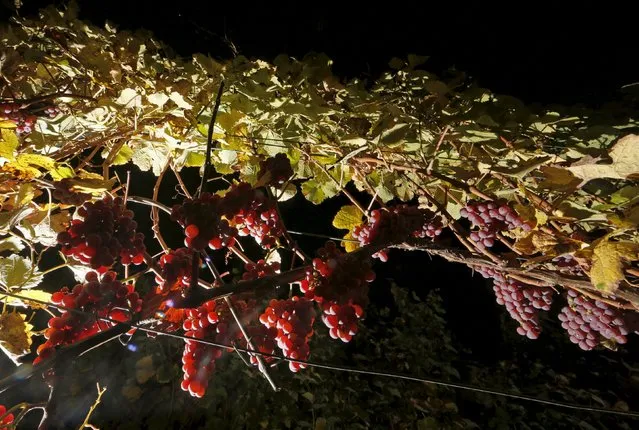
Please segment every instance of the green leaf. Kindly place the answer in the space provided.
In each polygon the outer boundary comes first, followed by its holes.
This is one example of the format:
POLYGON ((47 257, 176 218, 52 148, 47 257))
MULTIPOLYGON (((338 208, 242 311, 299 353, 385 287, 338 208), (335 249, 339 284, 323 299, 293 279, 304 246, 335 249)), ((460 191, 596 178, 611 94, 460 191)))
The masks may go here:
POLYGON ((3 288, 33 288, 40 284, 42 280, 42 275, 36 267, 32 272, 32 261, 15 254, 8 257, 0 257, 0 286, 3 288))
POLYGON ((322 188, 322 183, 315 179, 310 179, 301 184, 301 189, 302 193, 307 200, 317 205, 318 205, 328 198, 328 197, 322 188))

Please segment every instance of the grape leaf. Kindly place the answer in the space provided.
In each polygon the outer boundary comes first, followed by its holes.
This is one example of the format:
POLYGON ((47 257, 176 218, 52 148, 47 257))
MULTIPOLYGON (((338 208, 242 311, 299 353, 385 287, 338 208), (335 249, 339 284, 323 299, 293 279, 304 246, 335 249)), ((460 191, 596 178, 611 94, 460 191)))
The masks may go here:
POLYGON ((32 332, 33 326, 25 321, 25 315, 15 312, 6 312, 0 315, 0 343, 5 351, 9 352, 11 357, 14 361, 19 357, 29 353, 32 342, 32 332))
POLYGON ((621 242, 614 242, 602 240, 593 248, 592 266, 590 274, 592 284, 598 289, 608 292, 613 292, 617 289, 619 282, 625 278, 623 271, 623 263, 626 261, 635 261, 639 256, 639 244, 627 241, 621 242))
POLYGON ((352 230, 354 226, 358 226, 362 224, 362 213, 356 206, 352 205, 348 205, 342 207, 338 212, 334 218, 332 223, 335 228, 342 229, 352 230))
POLYGON ((5 128, 1 128, 0 131, 2 139, 0 142, 0 156, 9 160, 15 160, 14 153, 19 146, 19 142, 17 137, 14 131, 5 128))
POLYGON ((18 298, 9 296, 5 296, 0 293, 0 300, 11 306, 28 307, 32 309, 44 309, 48 306, 38 302, 40 301, 50 302, 52 294, 39 289, 30 289, 28 290, 23 290, 18 293, 22 298, 18 298), (39 300, 36 302, 28 299, 39 300))
POLYGON ((119 97, 114 102, 121 105, 125 108, 129 108, 140 107, 142 104, 142 99, 135 89, 130 88, 126 88, 121 91, 119 97))
POLYGON ((0 257, 0 285, 4 288, 33 288, 40 284, 42 280, 42 275, 36 267, 32 272, 32 261, 15 254, 8 257, 0 257))
POLYGON ((634 135, 630 134, 618 140, 609 151, 609 155, 613 161, 611 164, 596 164, 594 163, 574 165, 567 168, 576 176, 587 182, 593 179, 606 177, 620 179, 625 179, 632 175, 639 174, 639 135, 634 135))
POLYGON ((359 243, 353 240, 356 240, 352 234, 352 230, 346 233, 346 235, 342 238, 346 240, 341 242, 342 246, 345 248, 346 252, 352 252, 358 249, 359 247, 359 243))
POLYGON ((125 164, 130 161, 133 155, 133 150, 128 145, 124 144, 119 150, 115 157, 114 158, 111 164, 114 165, 121 165, 125 164))
POLYGON ((13 236, 8 236, 0 240, 0 252, 7 251, 16 252, 20 252, 24 247, 23 242, 19 239, 13 236))

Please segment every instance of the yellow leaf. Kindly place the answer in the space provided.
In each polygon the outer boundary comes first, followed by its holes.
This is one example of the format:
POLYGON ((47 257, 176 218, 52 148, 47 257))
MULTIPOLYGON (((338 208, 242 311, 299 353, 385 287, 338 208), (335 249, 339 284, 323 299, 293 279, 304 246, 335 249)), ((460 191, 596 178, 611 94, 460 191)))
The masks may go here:
POLYGON ((133 154, 133 150, 126 144, 124 144, 120 149, 114 158, 113 162, 112 160, 112 165, 122 165, 128 163, 131 158, 132 158, 133 154))
POLYGON ((352 252, 356 250, 360 247, 358 242, 355 242, 356 239, 352 236, 352 232, 350 230, 343 238, 347 241, 343 241, 342 244, 347 252, 352 252))
POLYGON ((48 171, 54 181, 58 181, 67 178, 71 178, 75 175, 74 171, 71 167, 64 165, 60 165, 48 171))
POLYGON ((17 124, 13 121, 9 120, 0 120, 0 128, 10 129, 14 129, 17 128, 17 124))
POLYGON ((592 284, 598 289, 608 292, 613 292, 617 289, 619 282, 625 278, 623 271, 623 263, 626 261, 635 261, 639 256, 639 244, 627 241, 619 242, 601 241, 595 247, 593 251, 592 264, 590 275, 592 284))
POLYGON ((362 224, 362 213, 356 206, 352 205, 348 205, 341 208, 335 217, 332 224, 335 228, 342 229, 352 230, 354 227, 362 224))
POLYGON ((26 166, 35 166, 43 168, 48 171, 54 169, 56 166, 56 162, 50 157, 38 154, 19 154, 16 159, 17 163, 26 166))
POLYGON ((97 175, 97 177, 87 177, 83 178, 78 176, 69 180, 70 185, 71 183, 70 187, 73 191, 80 192, 97 194, 106 191, 110 191, 113 187, 117 179, 113 178, 108 180, 104 180, 101 175, 97 175))
POLYGON ((15 132, 11 130, 3 127, 0 131, 2 139, 0 142, 0 156, 9 160, 15 160, 14 152, 15 152, 19 145, 19 141, 15 132))
POLYGON ((5 312, 0 317, 0 343, 4 349, 16 356, 21 356, 29 353, 32 342, 31 338, 32 334, 31 329, 34 327, 25 322, 25 316, 16 312, 5 312))
POLYGON ((22 298, 20 299, 12 297, 5 296, 4 297, 0 291, 0 301, 4 301, 7 305, 16 306, 28 306, 33 309, 44 309, 48 306, 28 299, 36 300, 44 302, 50 302, 51 298, 51 294, 47 292, 41 290, 35 289, 24 289, 18 293, 22 298))

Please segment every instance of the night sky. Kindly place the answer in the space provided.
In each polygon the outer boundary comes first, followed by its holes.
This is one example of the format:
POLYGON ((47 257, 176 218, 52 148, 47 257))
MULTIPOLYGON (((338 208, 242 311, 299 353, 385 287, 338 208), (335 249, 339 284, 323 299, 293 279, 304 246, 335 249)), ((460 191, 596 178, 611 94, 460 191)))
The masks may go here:
MULTIPOLYGON (((598 105, 615 97, 615 91, 623 85, 639 81, 639 74, 632 63, 638 40, 632 15, 625 7, 610 5, 605 9, 599 4, 544 2, 489 4, 485 2, 405 2, 260 2, 255 5, 250 2, 187 0, 160 2, 152 0, 79 0, 82 17, 100 25, 107 19, 125 29, 147 28, 183 55, 199 52, 226 59, 232 54, 224 40, 225 36, 245 55, 269 60, 282 53, 300 57, 310 51, 326 52, 335 62, 334 71, 339 76, 377 76, 387 68, 388 61, 394 56, 403 57, 410 53, 432 56, 425 68, 436 73, 453 66, 476 78, 481 85, 499 93, 512 95, 528 102, 598 105)), ((54 2, 25 0, 22 12, 27 15, 41 6, 54 2)))

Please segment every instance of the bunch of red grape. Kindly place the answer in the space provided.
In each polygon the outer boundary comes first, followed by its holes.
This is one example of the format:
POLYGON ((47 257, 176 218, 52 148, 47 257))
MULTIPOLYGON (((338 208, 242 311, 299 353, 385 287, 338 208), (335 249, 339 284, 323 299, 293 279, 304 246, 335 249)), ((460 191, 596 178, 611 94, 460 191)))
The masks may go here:
POLYGON ((530 339, 537 339, 542 330, 538 320, 540 310, 549 311, 552 303, 553 293, 553 289, 525 285, 511 278, 507 278, 504 274, 494 269, 486 267, 474 267, 485 278, 493 278, 493 289, 498 304, 505 306, 511 318, 519 323, 517 333, 530 339))
POLYGON ((220 249, 226 246, 232 246, 235 242, 235 238, 237 231, 234 227, 230 226, 228 221, 222 218, 225 211, 223 207, 225 204, 222 197, 204 191, 199 197, 185 200, 181 205, 177 204, 173 206, 171 214, 171 219, 177 222, 185 228, 185 245, 190 248, 201 251, 208 245, 213 249, 220 249))
MULTIPOLYGON (((186 339, 182 360, 183 379, 181 387, 184 391, 188 391, 192 396, 201 397, 205 394, 211 375, 215 368, 215 360, 222 356, 222 349, 204 344, 191 339, 186 339)), ((198 308, 194 309, 189 309, 185 312, 187 317, 183 323, 186 336, 202 339, 212 338, 217 341, 218 337, 226 337, 228 326, 227 321, 221 321, 217 311, 215 301, 208 301, 198 308)))
POLYGON ((532 226, 522 220, 506 201, 486 202, 470 201, 460 212, 461 216, 468 219, 474 227, 479 227, 479 229, 470 233, 470 239, 476 243, 479 248, 488 248, 493 246, 498 232, 509 230, 520 227, 525 231, 530 231, 532 226))
POLYGON ((609 340, 619 344, 626 344, 629 330, 621 312, 603 302, 579 295, 572 290, 568 290, 568 306, 563 308, 558 316, 562 326, 568 332, 571 342, 578 345, 582 350, 587 351, 591 350, 604 341, 609 340))
POLYGON ((375 274, 371 268, 370 261, 357 258, 342 253, 332 241, 327 241, 325 246, 317 251, 318 257, 313 259, 313 267, 308 269, 304 280, 300 281, 300 288, 307 298, 316 301, 322 306, 323 312, 322 321, 328 327, 333 338, 338 338, 348 343, 357 332, 357 322, 363 315, 363 308, 368 302, 368 284, 375 279, 375 274))
POLYGON ((116 272, 108 271, 100 278, 97 272, 87 272, 84 283, 75 285, 71 291, 66 286, 52 295, 51 299, 54 304, 66 307, 60 316, 51 318, 48 323, 49 328, 45 331, 46 342, 39 346, 37 350, 38 355, 33 364, 52 356, 55 346, 71 344, 92 335, 105 328, 112 326, 111 322, 99 321, 95 317, 103 317, 112 319, 116 321, 125 321, 141 310, 142 301, 132 285, 125 285, 116 279, 116 272))
MULTIPOLYGON (((381 244, 393 242, 402 242, 410 236, 420 238, 430 237, 434 238, 441 234, 443 226, 441 218, 429 210, 407 205, 399 205, 385 210, 373 210, 366 224, 353 228, 353 237, 359 241, 361 246, 381 244)), ((386 251, 382 250, 372 256, 384 262, 388 259, 386 251)))
MULTIPOLYGON (((304 360, 308 359, 310 352, 308 342, 313 333, 312 327, 315 319, 315 314, 312 301, 295 296, 287 300, 271 300, 265 311, 260 317, 260 322, 269 329, 277 328, 277 334, 275 338, 279 347, 283 352, 284 356, 296 360, 304 360)), ((300 363, 289 362, 289 367, 292 372, 297 372, 306 366, 300 363)))
POLYGON ((0 417, 4 416, 0 422, 0 427, 7 427, 12 424, 14 420, 14 416, 12 413, 5 416, 7 409, 4 405, 0 405, 0 417))
POLYGON ((226 214, 232 221, 232 225, 237 228, 240 236, 252 236, 263 248, 268 249, 275 245, 277 240, 283 233, 283 226, 279 217, 274 201, 266 197, 262 191, 251 188, 249 184, 241 183, 232 188, 224 197, 226 214))
POLYGON ((246 263, 245 268, 246 272, 242 276, 242 280, 247 281, 269 276, 274 275, 280 268, 280 263, 278 262, 267 263, 262 258, 255 263, 246 263))
MULTIPOLYGON (((255 325, 247 327, 247 333, 249 336, 252 344, 258 352, 268 354, 274 354, 277 343, 275 342, 278 335, 278 329, 275 327, 269 327, 262 325, 255 325)), ((258 363, 258 358, 254 355, 250 355, 250 362, 256 366, 258 363)), ((262 358, 266 363, 273 361, 274 357, 263 356, 262 358)), ((248 344, 244 341, 242 343, 244 348, 248 348, 248 344)))
POLYGON ((259 180, 266 175, 270 175, 268 178, 268 182, 264 185, 279 186, 283 185, 293 174, 293 171, 288 157, 283 153, 277 153, 274 157, 270 157, 264 160, 260 161, 260 169, 257 176, 259 180))
POLYGON ((552 261, 558 267, 560 272, 566 273, 572 275, 578 275, 582 273, 582 268, 574 257, 570 254, 565 254, 554 258, 552 261))
POLYGON ((181 248, 174 250, 170 250, 168 254, 162 255, 159 260, 159 264, 162 269, 161 275, 155 277, 160 287, 160 291, 170 290, 179 283, 179 286, 184 288, 189 286, 191 280, 192 262, 193 254, 191 250, 187 248, 181 248))
POLYGON ((69 178, 65 178, 59 181, 56 181, 53 183, 54 187, 53 193, 53 197, 62 203, 75 206, 78 206, 91 199, 91 194, 87 193, 77 192, 72 190, 72 185, 69 178))
MULTIPOLYGON (((197 308, 186 310, 183 325, 186 336, 210 340, 223 345, 228 345, 238 340, 242 342, 243 336, 240 330, 233 326, 233 316, 228 306, 223 302, 217 303, 214 299, 197 308)), ((206 391, 210 377, 215 368, 215 361, 222 356, 223 350, 219 348, 204 344, 192 339, 186 339, 182 362, 184 375, 181 388, 196 397, 202 397, 206 391)), ((254 344, 258 349, 261 347, 269 353, 268 348, 267 334, 259 330, 253 331, 249 328, 247 332, 256 334, 256 340, 254 344)), ((232 299, 234 308, 238 314, 245 313, 254 306, 254 302, 247 302, 241 299, 232 299)), ((233 347, 227 347, 226 351, 233 351, 233 347)))
POLYGON ((80 219, 73 219, 68 230, 58 234, 57 240, 62 246, 61 252, 68 256, 72 256, 84 264, 89 264, 91 268, 104 272, 115 263, 118 258, 122 264, 140 264, 144 262, 144 253, 146 249, 144 243, 144 235, 136 232, 137 223, 133 219, 133 212, 124 207, 122 198, 118 197, 114 199, 107 195, 101 200, 86 203, 76 211, 80 219))
POLYGON ((326 302, 322 305, 323 311, 322 320, 326 327, 328 327, 330 336, 334 339, 340 339, 346 343, 350 342, 352 338, 358 331, 358 320, 362 318, 363 314, 363 309, 361 306, 349 303, 342 305, 332 302, 326 302))
POLYGON ((13 122, 16 126, 15 130, 17 135, 25 135, 32 132, 37 119, 36 115, 32 115, 15 103, 0 103, 0 120, 7 120, 13 122))
POLYGON ((375 272, 371 269, 371 265, 369 260, 342 253, 333 241, 327 241, 323 248, 318 249, 316 258, 312 260, 313 267, 307 269, 305 279, 300 282, 300 287, 307 297, 321 303, 326 301, 341 304, 354 303, 364 307, 368 302, 368 283, 375 280, 375 272))

